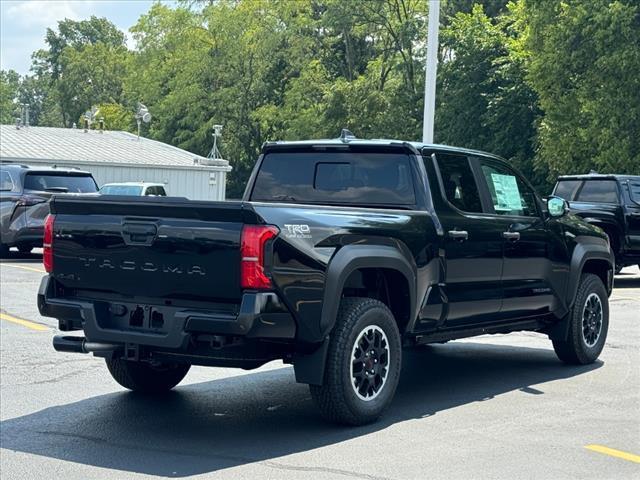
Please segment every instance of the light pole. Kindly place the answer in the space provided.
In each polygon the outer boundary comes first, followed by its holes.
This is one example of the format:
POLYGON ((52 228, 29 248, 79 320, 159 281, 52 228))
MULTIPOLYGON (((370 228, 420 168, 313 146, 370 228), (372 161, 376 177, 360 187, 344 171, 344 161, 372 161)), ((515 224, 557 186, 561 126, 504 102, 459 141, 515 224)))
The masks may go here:
POLYGON ((423 122, 423 136, 422 141, 425 143, 433 143, 434 139, 435 94, 436 90, 437 57, 438 47, 439 19, 439 0, 429 0, 428 25, 427 51, 426 60, 426 69, 423 122))

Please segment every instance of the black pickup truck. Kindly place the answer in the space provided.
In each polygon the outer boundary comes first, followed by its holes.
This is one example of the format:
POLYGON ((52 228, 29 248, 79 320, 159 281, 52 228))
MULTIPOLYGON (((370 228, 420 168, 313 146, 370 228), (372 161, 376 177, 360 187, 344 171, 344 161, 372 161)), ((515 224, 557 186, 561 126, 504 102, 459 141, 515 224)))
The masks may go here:
POLYGON ((609 237, 611 246, 615 256, 616 266, 616 272, 627 266, 636 265, 640 266, 640 176, 592 174, 583 175, 568 175, 559 177, 554 190, 554 194, 570 202, 570 211, 587 222, 602 228, 609 237))
POLYGON ((402 348, 485 334, 529 330, 548 335, 560 360, 572 364, 594 363, 604 346, 609 322, 608 297, 612 291, 613 256, 605 233, 568 213, 565 200, 555 197, 542 200, 526 180, 505 161, 491 154, 444 146, 388 140, 359 140, 345 132, 338 140, 265 143, 241 201, 201 202, 177 198, 105 197, 54 198, 45 233, 44 263, 49 275, 44 278, 37 297, 41 314, 58 318, 60 331, 84 330, 84 336, 55 336, 53 344, 57 351, 93 353, 104 358, 115 381, 132 390, 155 392, 171 389, 183 379, 192 364, 254 368, 277 358, 294 365, 297 382, 307 383, 322 415, 338 423, 361 424, 375 420, 392 401, 401 370, 402 348))

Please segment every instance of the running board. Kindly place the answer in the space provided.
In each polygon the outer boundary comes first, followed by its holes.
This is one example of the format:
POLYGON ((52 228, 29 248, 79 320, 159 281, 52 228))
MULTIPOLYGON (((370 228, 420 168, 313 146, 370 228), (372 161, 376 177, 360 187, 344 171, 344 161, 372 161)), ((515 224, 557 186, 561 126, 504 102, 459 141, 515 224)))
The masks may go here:
POLYGON ((516 331, 538 331, 549 326, 550 322, 540 319, 529 320, 506 323, 494 325, 480 326, 464 329, 458 329, 442 330, 430 333, 419 334, 405 339, 405 346, 418 345, 432 343, 436 343, 488 334, 504 334, 516 331))

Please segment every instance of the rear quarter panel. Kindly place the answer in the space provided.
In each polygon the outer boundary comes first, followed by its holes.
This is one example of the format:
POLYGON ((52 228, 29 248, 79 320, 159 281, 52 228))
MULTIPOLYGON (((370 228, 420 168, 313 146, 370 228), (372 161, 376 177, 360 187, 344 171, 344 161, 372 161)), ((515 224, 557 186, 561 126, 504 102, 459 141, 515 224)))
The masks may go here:
POLYGON ((417 273, 416 280, 418 301, 422 298, 429 282, 425 275, 428 264, 437 256, 436 233, 432 216, 427 212, 419 211, 295 205, 260 203, 252 203, 256 212, 266 223, 278 226, 281 232, 274 244, 272 275, 274 283, 287 305, 298 319, 300 337, 312 338, 317 336, 323 307, 327 267, 338 250, 348 245, 388 245, 398 249, 415 264, 417 273))

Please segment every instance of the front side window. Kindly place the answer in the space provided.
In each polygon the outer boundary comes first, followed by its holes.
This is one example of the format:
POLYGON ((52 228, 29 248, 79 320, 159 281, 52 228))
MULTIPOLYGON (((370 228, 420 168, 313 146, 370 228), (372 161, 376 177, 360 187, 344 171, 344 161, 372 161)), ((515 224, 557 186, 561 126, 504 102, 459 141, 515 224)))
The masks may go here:
POLYGON ((534 192, 527 186, 521 178, 509 169, 501 165, 481 161, 481 169, 487 184, 495 213, 499 215, 522 216, 538 216, 534 192))
POLYGON ((446 199, 453 205, 460 210, 467 212, 477 213, 482 212, 482 207, 478 188, 467 157, 463 155, 455 155, 438 153, 436 156, 438 166, 441 176, 446 199))
POLYGON ((616 182, 613 180, 587 180, 579 192, 576 200, 582 202, 607 203, 618 203, 618 192, 616 182))
POLYGON ((326 152, 302 152, 270 153, 265 156, 257 176, 251 197, 253 201, 335 204, 385 205, 411 206, 416 203, 409 156, 401 153, 343 152, 326 152))

